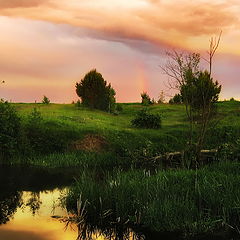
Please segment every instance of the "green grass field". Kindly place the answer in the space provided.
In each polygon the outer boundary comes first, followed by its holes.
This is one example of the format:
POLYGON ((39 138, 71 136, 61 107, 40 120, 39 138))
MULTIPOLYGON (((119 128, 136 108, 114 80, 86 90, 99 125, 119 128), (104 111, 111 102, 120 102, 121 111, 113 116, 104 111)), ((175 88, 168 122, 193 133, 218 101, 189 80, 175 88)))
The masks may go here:
MULTIPOLYGON (((176 105, 162 104, 147 107, 151 113, 159 113, 162 117, 162 127, 159 129, 143 129, 135 128, 130 124, 137 112, 143 107, 139 104, 122 104, 123 110, 119 115, 115 115, 100 111, 88 109, 83 107, 77 107, 73 104, 22 104, 13 104, 22 119, 23 125, 27 123, 29 116, 35 107, 40 112, 43 119, 42 126, 42 132, 36 137, 36 155, 29 157, 25 157, 25 163, 48 166, 93 165, 108 165, 112 163, 117 164, 122 161, 128 165, 128 161, 133 161, 142 158, 152 157, 166 152, 179 151, 183 150, 188 140, 188 123, 183 105, 176 105), (70 151, 68 146, 72 143, 78 141, 81 146, 81 142, 87 135, 91 135, 103 137, 106 144, 102 147, 103 151, 95 150, 93 145, 92 151, 70 151)), ((223 144, 229 144, 235 142, 240 136, 240 102, 236 101, 217 102, 218 113, 210 125, 206 140, 205 149, 209 149, 216 148, 223 144)), ((24 160, 16 157, 12 162, 20 162, 24 160)))

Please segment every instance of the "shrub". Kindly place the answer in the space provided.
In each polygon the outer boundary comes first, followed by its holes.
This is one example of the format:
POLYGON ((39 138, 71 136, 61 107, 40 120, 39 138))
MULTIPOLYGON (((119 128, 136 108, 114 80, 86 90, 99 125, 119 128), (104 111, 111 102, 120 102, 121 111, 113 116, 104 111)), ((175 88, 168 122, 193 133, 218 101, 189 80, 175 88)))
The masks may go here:
POLYGON ((116 111, 121 112, 123 111, 123 107, 122 104, 118 103, 116 105, 116 111))
POLYGON ((58 152, 64 152, 67 148, 69 142, 75 139, 75 133, 72 128, 62 124, 58 122, 47 121, 43 119, 40 113, 35 107, 28 118, 25 128, 26 135, 28 143, 33 154, 44 154, 58 152))
POLYGON ((75 106, 79 108, 80 106, 81 108, 81 100, 80 102, 79 98, 75 104, 75 106))
POLYGON ((148 109, 142 109, 142 110, 138 112, 135 118, 131 122, 133 126, 140 128, 149 128, 156 129, 161 128, 161 115, 157 114, 151 114, 146 110, 148 109))
POLYGON ((18 152, 21 140, 21 124, 20 120, 14 107, 12 107, 9 103, 2 100, 0 100, 0 152, 0 158, 4 159, 8 158, 12 156, 18 152))

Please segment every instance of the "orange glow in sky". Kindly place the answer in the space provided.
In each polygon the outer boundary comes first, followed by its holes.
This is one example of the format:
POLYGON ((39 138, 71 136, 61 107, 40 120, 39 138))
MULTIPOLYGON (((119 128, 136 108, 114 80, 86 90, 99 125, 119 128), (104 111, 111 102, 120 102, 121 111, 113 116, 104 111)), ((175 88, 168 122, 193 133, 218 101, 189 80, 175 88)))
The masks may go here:
POLYGON ((0 43, 0 79, 7 83, 0 85, 0 97, 17 102, 28 102, 41 101, 43 95, 47 95, 53 102, 63 102, 67 103, 77 99, 74 88, 76 81, 80 81, 84 74, 93 68, 97 69, 107 81, 111 83, 117 93, 117 100, 123 102, 140 101, 140 92, 146 88, 151 97, 157 98, 161 90, 167 91, 166 86, 167 78, 162 73, 159 67, 165 60, 165 51, 171 49, 196 51, 206 56, 210 37, 218 35, 221 30, 223 32, 221 42, 215 58, 213 67, 214 77, 223 85, 221 98, 228 98, 232 97, 240 99, 240 0, 197 0, 193 1, 185 0, 83 0, 79 1, 73 0, 0 0, 0 26, 1 30, 0 43))

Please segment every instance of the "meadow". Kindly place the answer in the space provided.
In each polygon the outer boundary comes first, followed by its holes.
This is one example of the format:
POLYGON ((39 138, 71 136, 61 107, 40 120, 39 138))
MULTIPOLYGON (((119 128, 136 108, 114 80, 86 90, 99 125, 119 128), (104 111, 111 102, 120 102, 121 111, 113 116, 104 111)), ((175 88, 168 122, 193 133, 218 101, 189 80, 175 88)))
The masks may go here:
MULTIPOLYGON (((188 140, 189 128, 185 110, 183 105, 160 104, 147 107, 151 113, 159 113, 162 117, 162 127, 159 129, 146 129, 136 128, 131 125, 131 121, 139 110, 142 108, 141 104, 121 104, 123 110, 116 115, 96 110, 93 110, 82 107, 77 107, 73 104, 27 104, 13 104, 21 118, 23 124, 29 133, 30 145, 29 150, 25 151, 24 155, 17 155, 9 160, 9 163, 22 163, 32 165, 39 165, 52 167, 71 166, 101 166, 128 165, 139 161, 143 162, 154 157, 167 152, 182 151, 186 145, 188 140), (41 116, 41 122, 34 118, 29 128, 28 120, 32 113, 35 107, 41 116)), ((217 103, 218 112, 214 119, 210 125, 205 144, 204 149, 208 149, 219 148, 223 149, 225 155, 231 152, 240 136, 240 102, 236 101, 227 101, 217 103)))

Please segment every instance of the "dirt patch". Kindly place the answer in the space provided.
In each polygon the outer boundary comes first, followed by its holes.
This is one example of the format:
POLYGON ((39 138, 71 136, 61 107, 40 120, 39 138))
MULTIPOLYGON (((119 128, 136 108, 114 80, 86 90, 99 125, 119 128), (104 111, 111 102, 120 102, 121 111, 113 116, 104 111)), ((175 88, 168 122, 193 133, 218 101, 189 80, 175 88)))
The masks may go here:
POLYGON ((78 140, 72 143, 70 147, 71 150, 81 150, 93 152, 100 152, 106 150, 108 143, 106 139, 102 136, 89 134, 90 135, 86 135, 82 140, 78 140))

